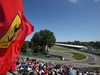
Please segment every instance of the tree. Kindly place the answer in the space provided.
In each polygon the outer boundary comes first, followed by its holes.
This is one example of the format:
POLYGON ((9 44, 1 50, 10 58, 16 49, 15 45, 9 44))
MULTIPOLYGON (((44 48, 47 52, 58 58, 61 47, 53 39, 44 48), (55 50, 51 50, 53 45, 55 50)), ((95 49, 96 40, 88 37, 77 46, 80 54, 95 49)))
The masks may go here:
MULTIPOLYGON (((50 48, 51 47, 55 44, 56 40, 55 35, 54 37, 54 33, 49 30, 45 30, 47 29, 43 30, 39 30, 41 31, 35 33, 32 38, 31 41, 32 43, 33 41, 35 49, 39 49, 37 48, 42 47, 42 52, 45 53, 45 50, 46 46, 50 48)), ((48 50, 47 49, 47 51, 48 51, 48 50)))
POLYGON ((29 48, 33 49, 32 50, 33 53, 34 51, 34 43, 33 42, 29 42, 29 48))
POLYGON ((35 53, 38 52, 38 47, 40 44, 39 40, 40 41, 39 35, 40 37, 40 33, 38 32, 36 32, 33 36, 31 40, 31 43, 30 42, 31 46, 30 44, 32 50, 32 47, 34 47, 34 50, 35 53), (33 42, 34 44, 34 46, 32 44, 33 42))
POLYGON ((22 47, 21 52, 26 52, 26 49, 29 48, 29 42, 27 41, 25 41, 22 47))

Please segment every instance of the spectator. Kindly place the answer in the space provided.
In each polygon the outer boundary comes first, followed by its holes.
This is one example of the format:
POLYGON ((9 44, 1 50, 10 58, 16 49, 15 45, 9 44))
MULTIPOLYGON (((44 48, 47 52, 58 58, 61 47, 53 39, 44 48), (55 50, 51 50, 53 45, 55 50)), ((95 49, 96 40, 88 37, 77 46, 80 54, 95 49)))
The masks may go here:
POLYGON ((73 75, 73 73, 69 67, 65 72, 65 75, 73 75))

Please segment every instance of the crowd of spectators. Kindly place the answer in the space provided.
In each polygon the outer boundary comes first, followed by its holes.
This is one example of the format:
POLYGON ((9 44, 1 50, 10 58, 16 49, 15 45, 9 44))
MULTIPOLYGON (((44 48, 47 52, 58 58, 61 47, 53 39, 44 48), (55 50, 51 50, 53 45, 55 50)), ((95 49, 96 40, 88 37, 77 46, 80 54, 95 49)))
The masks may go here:
POLYGON ((17 58, 13 65, 10 69, 9 72, 16 75, 73 75, 73 71, 72 73, 71 68, 67 67, 69 66, 64 65, 51 62, 45 63, 47 62, 38 61, 35 59, 30 58, 32 59, 28 58, 30 57, 24 58, 26 57, 19 57, 21 58, 17 58))
POLYGON ((8 75, 12 74, 12 75, 99 75, 97 73, 99 72, 95 71, 91 71, 87 69, 74 68, 70 67, 71 66, 56 63, 50 62, 37 61, 37 60, 32 58, 26 57, 28 58, 22 57, 18 57, 12 66, 7 74, 8 75), (73 68, 75 70, 75 73, 73 74, 73 68))
POLYGON ((81 68, 76 68, 76 75, 100 75, 99 71, 92 70, 81 68))

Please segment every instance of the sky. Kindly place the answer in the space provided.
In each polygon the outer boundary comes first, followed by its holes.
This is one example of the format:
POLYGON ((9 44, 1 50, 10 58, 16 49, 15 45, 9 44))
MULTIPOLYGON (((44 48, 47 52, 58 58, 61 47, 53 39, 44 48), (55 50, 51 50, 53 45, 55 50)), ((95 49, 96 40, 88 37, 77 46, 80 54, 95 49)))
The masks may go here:
POLYGON ((88 42, 91 41, 100 41, 100 0, 23 0, 23 4, 24 14, 28 20, 34 27, 34 32, 27 37, 26 40, 26 41, 30 41, 35 32, 39 32, 41 30, 47 29, 53 32, 54 32, 55 38, 56 36, 56 41, 59 42, 76 41, 88 42))

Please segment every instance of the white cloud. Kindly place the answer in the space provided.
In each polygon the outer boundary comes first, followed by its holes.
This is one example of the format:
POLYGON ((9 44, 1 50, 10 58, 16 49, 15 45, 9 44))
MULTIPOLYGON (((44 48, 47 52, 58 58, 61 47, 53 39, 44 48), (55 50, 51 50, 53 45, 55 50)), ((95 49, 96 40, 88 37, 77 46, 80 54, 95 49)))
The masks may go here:
POLYGON ((96 2, 100 1, 100 0, 93 0, 96 2))
POLYGON ((77 3, 77 0, 68 0, 73 3, 77 3))

